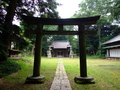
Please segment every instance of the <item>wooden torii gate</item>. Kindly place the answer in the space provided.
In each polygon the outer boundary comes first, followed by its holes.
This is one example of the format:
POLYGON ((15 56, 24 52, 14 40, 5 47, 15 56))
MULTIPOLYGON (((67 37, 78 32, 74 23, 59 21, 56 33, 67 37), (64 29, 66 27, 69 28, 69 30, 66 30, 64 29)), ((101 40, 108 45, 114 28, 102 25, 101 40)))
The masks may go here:
POLYGON ((34 60, 33 75, 28 77, 27 76, 26 83, 43 83, 45 81, 45 77, 42 75, 40 75, 41 56, 42 50, 42 39, 43 35, 77 35, 79 36, 78 40, 79 38, 79 50, 80 54, 79 52, 80 60, 80 75, 76 76, 74 79, 75 82, 81 84, 86 84, 95 83, 94 78, 91 78, 93 77, 87 75, 87 71, 86 58, 86 42, 85 35, 92 35, 96 33, 95 31, 89 31, 85 30, 85 25, 90 25, 94 24, 99 20, 100 16, 89 17, 85 18, 78 18, 62 19, 58 19, 42 18, 32 17, 26 16, 22 16, 23 20, 28 24, 38 25, 37 26, 37 30, 33 30, 32 33, 36 34, 35 52, 34 60), (63 31, 63 25, 78 25, 78 31, 63 31), (58 31, 47 31, 43 30, 43 26, 45 25, 58 25, 58 31))

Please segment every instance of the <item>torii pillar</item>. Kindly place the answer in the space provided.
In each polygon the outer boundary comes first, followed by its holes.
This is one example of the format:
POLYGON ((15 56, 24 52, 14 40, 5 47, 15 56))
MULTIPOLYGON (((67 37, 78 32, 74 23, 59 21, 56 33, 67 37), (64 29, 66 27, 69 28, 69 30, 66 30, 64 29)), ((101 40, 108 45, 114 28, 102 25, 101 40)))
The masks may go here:
POLYGON ((33 71, 33 75, 32 76, 28 76, 25 82, 26 83, 43 83, 45 81, 45 77, 42 75, 40 75, 40 71, 41 61, 42 47, 42 42, 43 32, 42 34, 43 30, 43 25, 42 24, 38 24, 37 26, 36 35, 35 50, 34 62, 33 71))
POLYGON ((92 79, 92 77, 87 75, 87 69, 86 56, 86 39, 85 35, 86 31, 85 33, 85 28, 84 24, 80 24, 79 26, 78 24, 79 38, 79 54, 80 58, 79 56, 80 60, 80 75, 76 76, 74 79, 75 82, 79 84, 94 84, 95 82, 93 77, 92 79))

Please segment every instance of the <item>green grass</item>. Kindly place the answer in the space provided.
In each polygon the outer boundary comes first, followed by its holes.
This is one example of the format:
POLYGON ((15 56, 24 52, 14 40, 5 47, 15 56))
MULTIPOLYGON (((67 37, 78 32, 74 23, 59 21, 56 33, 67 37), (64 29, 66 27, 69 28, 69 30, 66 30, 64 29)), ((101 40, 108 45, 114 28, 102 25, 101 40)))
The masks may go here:
POLYGON ((0 90, 49 90, 51 86, 53 79, 55 75, 56 68, 57 66, 58 60, 57 58, 49 59, 43 57, 41 63, 41 75, 44 75, 46 79, 45 82, 46 83, 40 84, 24 84, 25 81, 28 76, 32 75, 33 71, 33 57, 26 57, 26 58, 18 60, 11 60, 13 61, 19 64, 20 64, 21 68, 22 68, 18 73, 4 77, 1 81, 0 79, 0 90), (3 84, 2 82, 3 80, 3 84))
POLYGON ((64 59, 63 60, 66 71, 68 75, 68 77, 70 81, 71 86, 73 90, 120 90, 120 84, 119 86, 120 82, 120 61, 111 60, 99 59, 88 59, 87 62, 88 75, 92 76, 95 80, 96 83, 94 84, 84 84, 86 85, 80 84, 76 84, 74 81, 74 77, 78 75, 80 75, 79 72, 79 59, 66 59, 68 58, 64 59))
MULTIPOLYGON (((88 59, 87 62, 87 67, 88 75, 92 76, 95 80, 96 83, 94 84, 84 84, 86 85, 80 84, 76 84, 74 81, 74 77, 78 75, 80 75, 79 70, 79 59, 77 58, 72 59, 68 58, 62 58, 68 77, 70 81, 71 86, 73 90, 120 90, 120 61, 113 60, 97 59, 88 59)), ((1 80, 0 81, 0 90, 49 90, 51 86, 53 79, 54 78, 57 65, 58 61, 58 58, 54 58, 50 59, 43 57, 42 56, 41 67, 41 74, 45 76, 46 80, 45 79, 45 83, 41 84, 24 84, 25 81, 27 76, 32 75, 33 71, 32 72, 33 66, 33 57, 25 57, 24 59, 16 60, 11 60, 13 61, 19 64, 20 64, 21 68, 22 68, 18 73, 10 75, 5 77, 1 80), (2 82, 3 80, 3 84, 2 82)))

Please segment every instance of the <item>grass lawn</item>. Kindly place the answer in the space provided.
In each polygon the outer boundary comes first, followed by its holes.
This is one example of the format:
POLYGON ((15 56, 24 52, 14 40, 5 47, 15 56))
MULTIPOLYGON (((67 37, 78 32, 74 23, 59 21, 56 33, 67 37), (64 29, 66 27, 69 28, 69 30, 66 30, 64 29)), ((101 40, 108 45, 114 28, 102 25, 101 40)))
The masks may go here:
MULTIPOLYGON (((88 59, 87 61, 88 75, 92 76, 95 80, 96 83, 94 84, 86 84, 84 85, 80 84, 76 84, 74 81, 74 77, 78 75, 80 75, 79 72, 79 59, 77 58, 73 59, 67 58, 62 58, 68 77, 70 81, 71 86, 73 90, 120 90, 120 61, 113 60, 97 59, 88 59)), ((42 57, 41 68, 41 75, 43 75, 47 78, 46 79, 45 83, 41 84, 24 84, 25 81, 27 76, 32 75, 33 63, 33 57, 27 57, 24 59, 16 60, 12 60, 14 61, 21 65, 22 69, 17 73, 7 76, 2 79, 0 79, 0 90, 49 90, 51 86, 55 73, 58 61, 58 58, 46 59, 48 58, 42 57)))
POLYGON ((51 86, 55 73, 58 61, 58 59, 57 58, 49 59, 43 57, 41 63, 42 63, 41 66, 41 75, 44 75, 46 79, 45 82, 46 83, 40 84, 24 84, 24 83, 26 79, 26 77, 29 77, 27 76, 32 75, 33 69, 33 57, 26 57, 28 58, 17 60, 12 60, 14 61, 21 65, 22 69, 17 73, 15 73, 11 75, 7 76, 2 79, 0 79, 0 90, 49 90, 51 86))
POLYGON ((92 76, 95 80, 96 83, 94 84, 84 84, 86 85, 76 84, 74 81, 74 77, 78 75, 80 75, 79 72, 79 59, 73 59, 63 58, 64 65, 70 81, 71 86, 73 90, 120 90, 120 61, 113 60, 97 59, 88 59, 87 61, 87 65, 88 75, 92 76))

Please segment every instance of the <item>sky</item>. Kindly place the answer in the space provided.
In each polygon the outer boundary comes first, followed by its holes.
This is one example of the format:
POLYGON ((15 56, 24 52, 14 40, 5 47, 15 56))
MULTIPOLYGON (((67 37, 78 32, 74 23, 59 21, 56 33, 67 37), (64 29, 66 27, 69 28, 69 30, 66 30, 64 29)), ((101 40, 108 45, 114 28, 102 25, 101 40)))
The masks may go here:
POLYGON ((62 4, 62 5, 57 7, 57 11, 59 12, 59 16, 62 18, 69 18, 74 14, 76 13, 74 12, 79 10, 78 5, 79 4, 83 1, 81 0, 57 0, 55 1, 62 4))
MULTIPOLYGON (((79 4, 81 4, 79 3, 83 1, 81 0, 57 0, 55 1, 59 3, 63 5, 57 7, 57 11, 59 12, 59 16, 62 18, 69 18, 74 14, 76 13, 74 12, 79 10, 78 5, 79 4)), ((19 26, 19 21, 15 20, 14 22, 13 20, 13 23, 19 26)))

